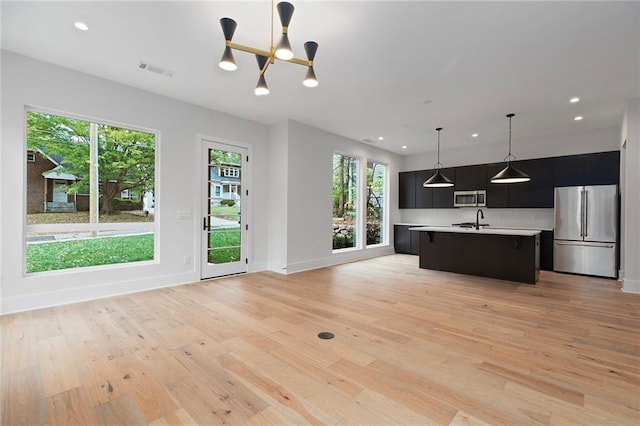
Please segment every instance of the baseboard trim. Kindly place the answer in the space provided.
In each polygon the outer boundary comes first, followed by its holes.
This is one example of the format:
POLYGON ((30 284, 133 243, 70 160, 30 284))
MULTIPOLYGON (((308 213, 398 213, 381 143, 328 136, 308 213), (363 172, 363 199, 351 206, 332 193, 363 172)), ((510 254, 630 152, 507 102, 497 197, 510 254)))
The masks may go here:
POLYGON ((301 272, 345 263, 377 257, 394 254, 394 248, 390 246, 377 248, 366 249, 341 253, 336 253, 329 257, 302 262, 294 263, 289 263, 285 269, 276 272, 287 274, 301 272))
POLYGON ((194 283, 200 280, 192 272, 149 278, 142 281, 138 279, 109 283, 88 287, 82 287, 42 293, 8 297, 1 299, 0 315, 8 314, 70 304, 147 291, 162 288, 194 283))
POLYGON ((633 280, 625 278, 622 281, 622 291, 626 293, 629 293, 640 294, 640 280, 633 280))

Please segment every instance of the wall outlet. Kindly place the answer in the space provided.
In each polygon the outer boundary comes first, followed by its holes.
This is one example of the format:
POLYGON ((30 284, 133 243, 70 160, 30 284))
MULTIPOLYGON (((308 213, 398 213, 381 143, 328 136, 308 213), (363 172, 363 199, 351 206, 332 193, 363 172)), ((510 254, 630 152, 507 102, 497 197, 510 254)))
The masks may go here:
POLYGON ((190 256, 189 255, 185 255, 184 258, 184 264, 190 264, 191 260, 190 256))

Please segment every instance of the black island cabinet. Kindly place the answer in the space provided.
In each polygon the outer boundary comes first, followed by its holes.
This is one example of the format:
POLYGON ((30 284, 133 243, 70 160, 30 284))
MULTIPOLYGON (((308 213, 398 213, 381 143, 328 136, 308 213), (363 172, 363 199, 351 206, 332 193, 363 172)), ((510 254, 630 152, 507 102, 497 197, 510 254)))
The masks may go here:
POLYGON ((466 232, 452 232, 424 231, 420 230, 420 247, 419 268, 444 271, 531 284, 535 284, 539 280, 540 260, 540 233, 533 235, 503 235, 470 231, 466 232))

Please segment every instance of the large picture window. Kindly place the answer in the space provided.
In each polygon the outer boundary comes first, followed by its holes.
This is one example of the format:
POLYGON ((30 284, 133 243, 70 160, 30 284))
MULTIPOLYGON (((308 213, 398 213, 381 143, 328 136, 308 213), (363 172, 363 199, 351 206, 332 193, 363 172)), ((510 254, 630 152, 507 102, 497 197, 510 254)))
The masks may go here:
POLYGON ((386 195, 386 166, 372 161, 367 161, 366 206, 366 245, 386 244, 386 219, 385 215, 386 195))
POLYGON ((359 194, 358 171, 358 159, 337 153, 333 157, 333 250, 357 247, 358 241, 358 216, 359 194))
POLYGON ((155 204, 156 134, 148 132, 34 111, 27 111, 27 132, 26 151, 34 153, 34 162, 27 162, 26 181, 26 213, 25 228, 26 246, 25 269, 27 273, 155 260, 155 204))

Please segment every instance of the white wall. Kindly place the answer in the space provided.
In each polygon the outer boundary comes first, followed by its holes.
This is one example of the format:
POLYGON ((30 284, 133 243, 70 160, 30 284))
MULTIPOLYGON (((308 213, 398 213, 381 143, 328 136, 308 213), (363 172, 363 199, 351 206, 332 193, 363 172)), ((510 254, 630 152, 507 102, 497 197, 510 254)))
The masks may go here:
POLYGON ((623 243, 621 255, 623 267, 623 290, 627 292, 640 293, 640 171, 640 97, 629 100, 623 122, 621 138, 621 145, 626 141, 623 158, 625 162, 623 169, 622 201, 623 209, 622 215, 623 243))
POLYGON ((269 206, 268 210, 269 224, 268 240, 269 254, 268 269, 281 273, 286 271, 287 261, 287 224, 288 168, 288 120, 270 126, 269 133, 269 170, 268 179, 270 183, 269 188, 269 206))
MULTIPOLYGON (((505 209, 487 208, 482 208, 485 219, 480 220, 481 223, 486 223, 492 226, 500 227, 531 228, 547 230, 552 230, 554 226, 554 218, 553 209, 531 208, 505 209)), ((470 222, 476 222, 477 208, 460 208, 456 209, 412 209, 402 210, 402 223, 438 226, 448 226, 453 223, 470 222)))
MULTIPOLYGON (((512 150, 519 160, 608 151, 619 150, 619 126, 605 129, 593 130, 586 132, 578 132, 567 135, 548 136, 543 140, 514 140, 512 144, 512 150)), ((448 150, 441 150, 441 162, 447 167, 502 162, 507 153, 508 147, 505 134, 505 140, 492 143, 472 146, 464 148, 448 150)), ((405 156, 402 171, 432 169, 437 160, 436 152, 426 154, 405 156)))
POLYGON ((391 224, 400 220, 397 195, 397 179, 402 160, 401 156, 290 120, 288 124, 288 144, 287 233, 287 259, 286 272, 293 272, 385 254, 393 253, 393 234, 389 233, 389 244, 385 247, 357 250, 332 254, 332 163, 333 153, 338 152, 358 157, 364 161, 371 159, 388 165, 390 220, 391 224))
MULTIPOLYGON (((2 198, 1 247, 2 251, 0 285, 2 289, 1 313, 23 310, 199 280, 199 186, 198 165, 200 148, 197 139, 199 133, 218 138, 252 144, 254 174, 252 203, 254 211, 267 211, 269 181, 260 177, 268 174, 268 129, 265 125, 209 110, 8 52, 2 51, 2 124, 0 152, 0 191, 2 198), (105 267, 98 272, 84 270, 60 272, 24 277, 22 273, 23 234, 22 227, 25 216, 24 190, 21 182, 25 174, 24 105, 83 115, 88 118, 158 130, 160 157, 157 179, 158 191, 157 216, 160 247, 156 264, 119 267, 105 267), (190 210, 193 214, 191 220, 177 220, 177 210, 190 210), (185 254, 194 261, 190 264, 183 264, 185 254)), ((251 270, 266 268, 268 258, 267 245, 268 215, 255 215, 252 225, 251 270)))

